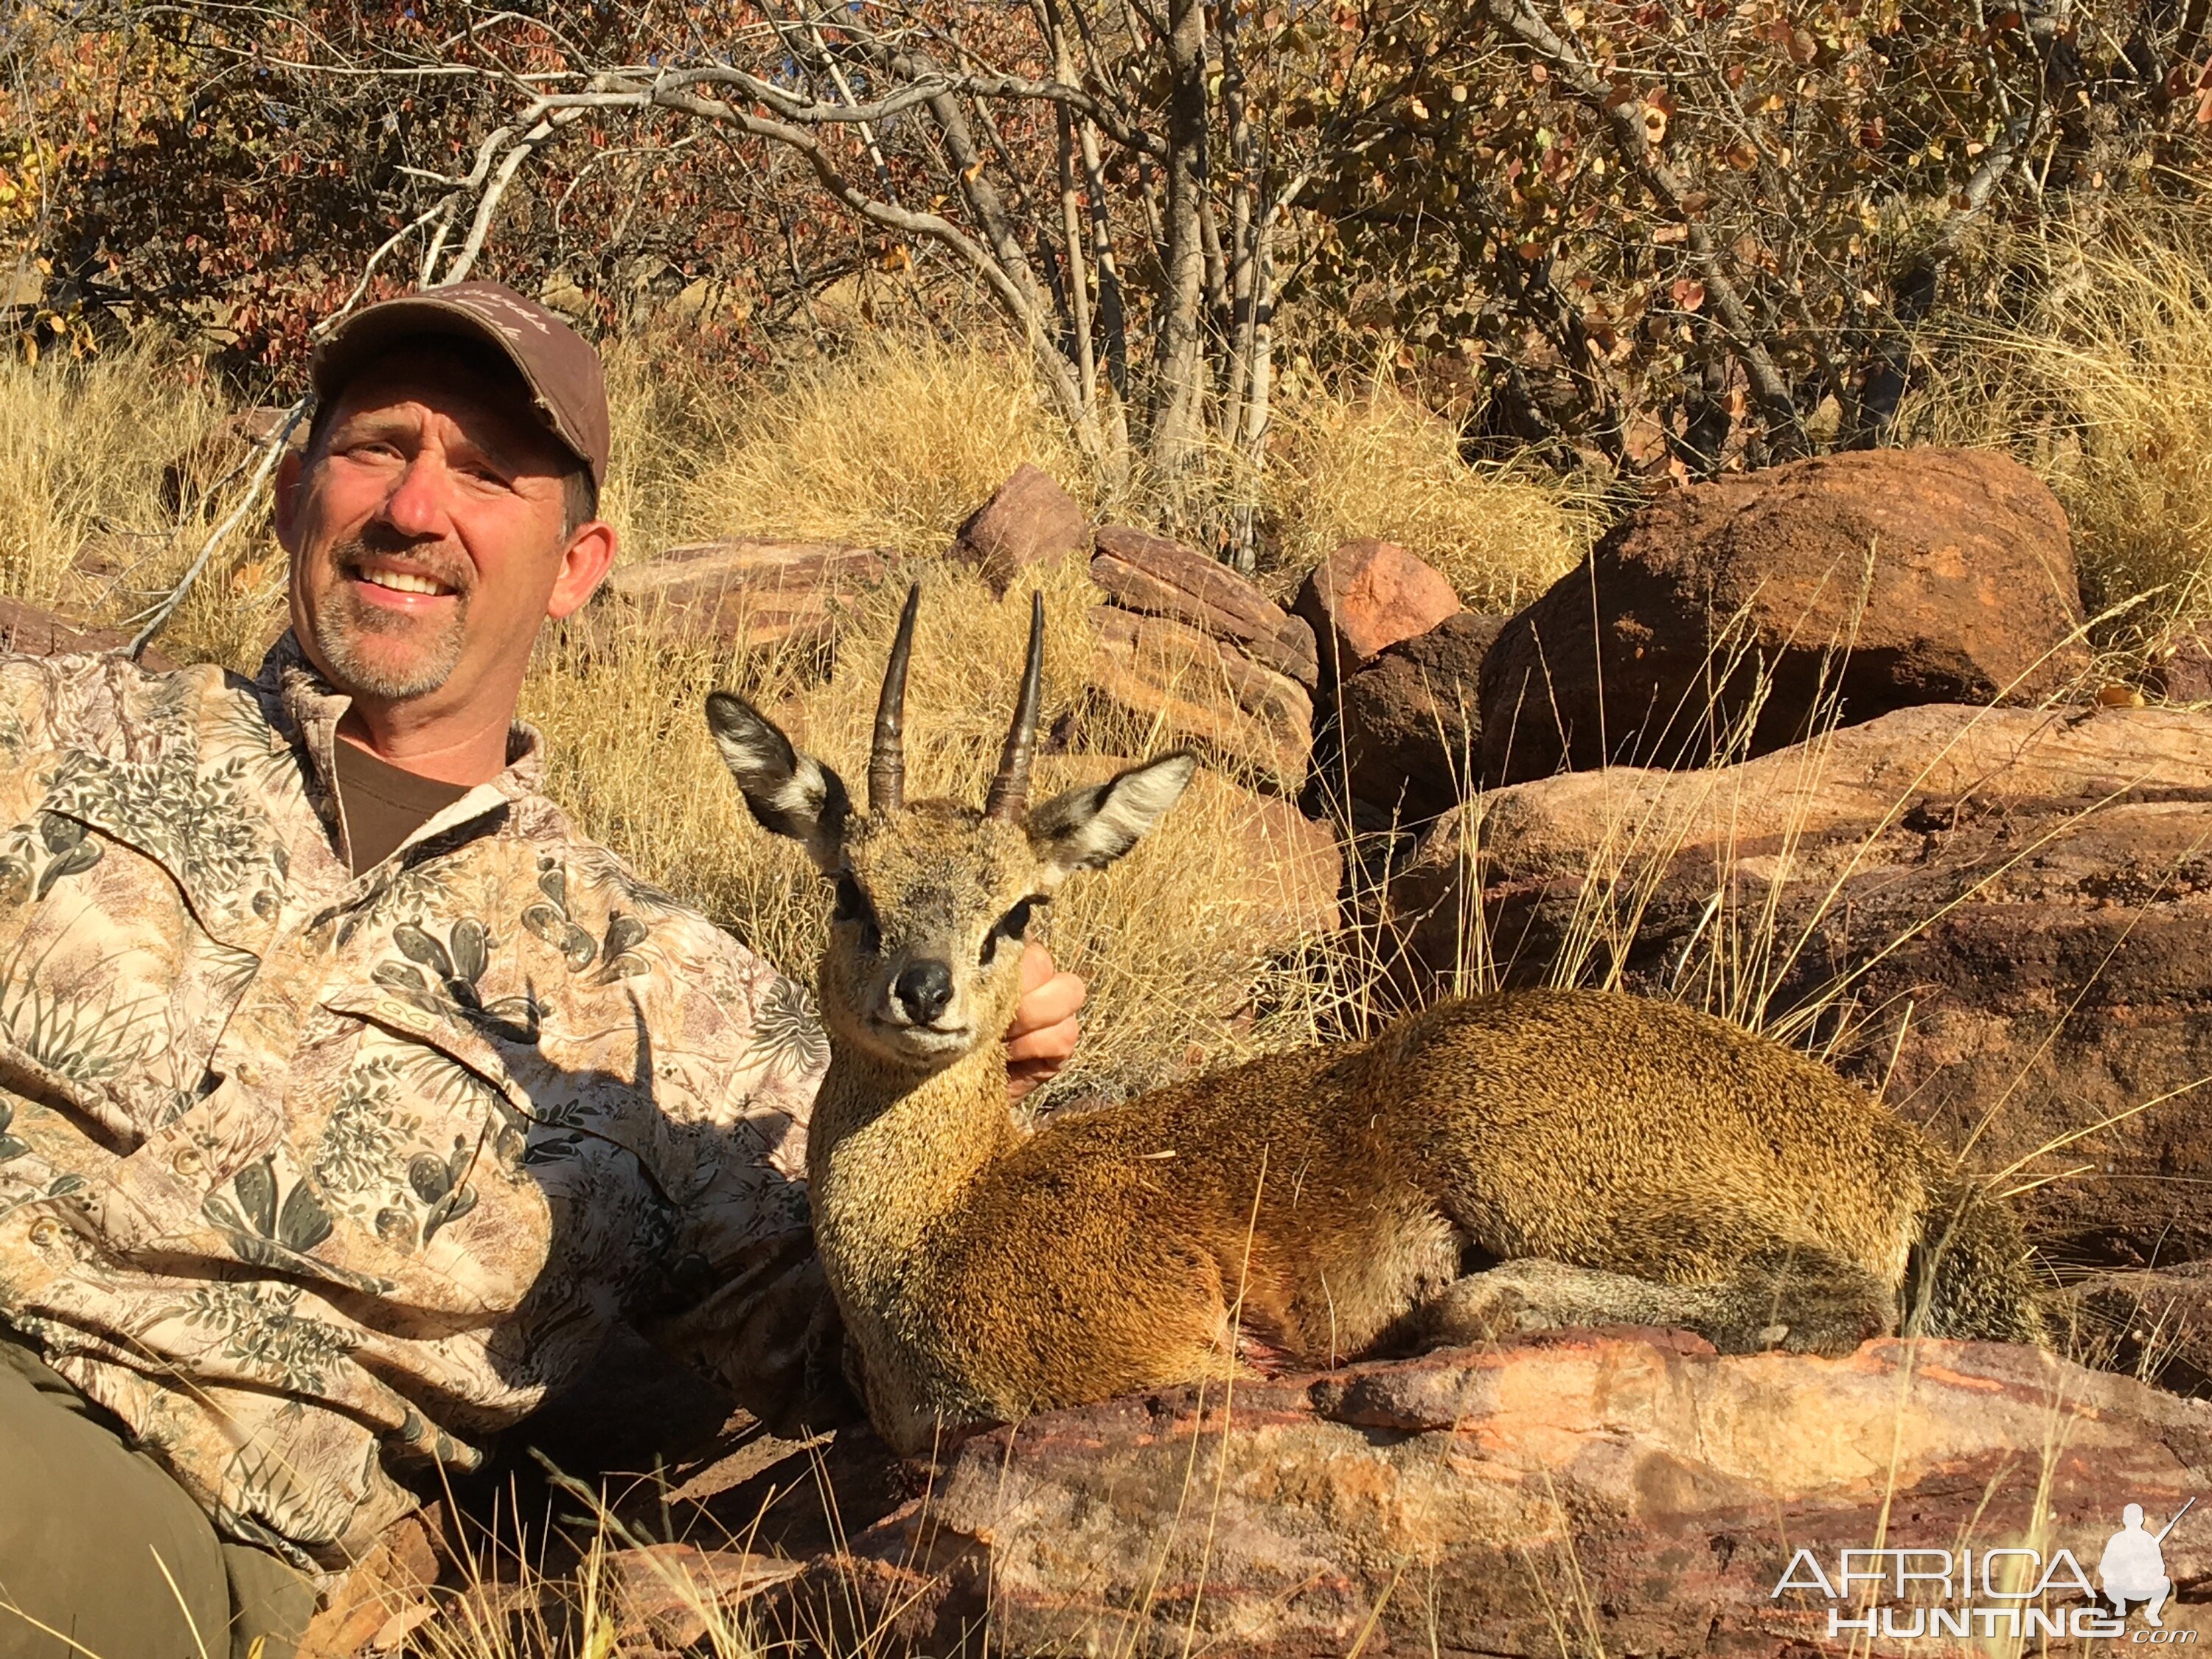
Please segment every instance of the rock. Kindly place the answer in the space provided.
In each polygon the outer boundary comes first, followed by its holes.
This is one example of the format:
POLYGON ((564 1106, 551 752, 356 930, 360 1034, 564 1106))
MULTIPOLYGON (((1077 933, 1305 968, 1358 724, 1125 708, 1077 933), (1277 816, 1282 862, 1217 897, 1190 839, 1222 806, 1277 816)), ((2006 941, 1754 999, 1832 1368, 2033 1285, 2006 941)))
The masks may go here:
POLYGON ((2180 626, 2171 633, 2154 653, 2148 675, 2151 688, 2167 703, 2197 703, 2212 702, 2212 624, 2191 623, 2180 626))
POLYGON ((1078 714, 1077 729, 1086 736, 1100 726, 1115 734, 1105 746, 1119 749, 1130 720, 1171 733, 1232 770, 1256 774, 1284 789, 1295 790, 1304 777, 1312 743, 1313 704, 1304 685, 1197 628, 1162 616, 1139 616, 1113 606, 1098 606, 1090 613, 1098 641, 1088 677, 1087 708, 1078 714))
POLYGON ((860 591, 884 580, 889 556, 880 550, 812 542, 738 538, 676 548, 616 571, 607 584, 611 596, 681 639, 711 641, 743 649, 820 646, 833 639, 844 609, 860 591))
POLYGON ((1820 1044, 1842 1066, 1985 1171, 2003 1171, 2033 1242, 2059 1264, 2134 1271, 2177 1261, 2212 1260, 2212 1212, 2192 1198, 2212 1173, 2212 715, 2174 709, 2015 710, 1949 707, 1911 708, 1734 767, 1687 773, 1624 768, 1554 776, 1484 795, 1475 848, 1462 810, 1440 818, 1387 892, 1393 939, 1434 988, 1464 963, 1500 963, 1511 983, 1618 977, 1632 991, 1684 998, 1820 1044))
MULTIPOLYGON (((687 1650, 714 1635, 726 1638, 740 1622, 728 1616, 753 1597, 798 1575, 803 1564, 735 1549, 705 1549, 691 1543, 671 1542, 611 1551, 605 1559, 605 1576, 617 1616, 614 1634, 624 1644, 647 1644, 667 1650, 687 1650)), ((714 1650, 729 1650, 719 1641, 714 1650)))
POLYGON ((1320 657, 1333 678, 1342 678, 1370 665, 1389 646, 1427 633, 1462 608, 1456 593, 1441 574, 1389 541, 1363 539, 1346 543, 1308 573, 1291 609, 1313 629, 1320 657))
MULTIPOLYGON (((118 653, 126 648, 132 635, 123 631, 94 627, 23 600, 0 597, 0 653, 40 657, 84 653, 118 653)), ((150 646, 141 659, 144 666, 156 672, 168 672, 176 663, 150 646)))
MULTIPOLYGON (((1960 1548, 2036 1550, 2020 1600, 1954 1587, 1947 1607, 2032 1607, 2067 1631, 2086 1602, 2065 1563, 2090 1574, 2130 1502, 2157 1528, 2212 1480, 2212 1408, 2020 1347, 1879 1340, 1840 1360, 1769 1354, 1725 1358, 1680 1334, 1585 1333, 1237 1384, 1231 1395, 1177 1389, 1049 1414, 970 1439, 945 1457, 933 1487, 758 1602, 767 1628, 853 1630, 856 1620, 906 1651, 1177 1655, 1200 1650, 1294 1659, 1352 1653, 1558 1656, 1565 1641, 1594 1652, 1782 1656, 1841 1648, 1830 1618, 1860 1620, 1864 1582, 1834 1601, 1841 1550, 1926 1549, 1917 1567, 1957 1566, 1960 1548)), ((2186 1588, 2212 1571, 2212 1527, 2182 1526, 2165 1540, 2166 1571, 2186 1588)), ((1862 1642, 1853 1650, 1966 1659, 1967 1639, 1862 1642)), ((2202 1627, 2203 1606, 2175 1601, 2166 1611, 2173 1629, 2202 1627)), ((1859 1554, 1860 1571, 1895 1571, 1896 1559, 1859 1554)), ((1892 1588, 1897 1628, 1914 1623, 1892 1588)))
POLYGON ((1290 616, 1249 582, 1221 563, 1177 543, 1124 526, 1108 526, 1097 531, 1091 569, 1093 580, 1121 610, 1180 622, 1237 648, 1253 661, 1312 690, 1320 684, 1313 630, 1303 620, 1290 616))
MULTIPOLYGON (((287 407, 252 406, 227 417, 164 466, 158 486, 159 500, 170 513, 184 512, 228 478, 234 484, 241 483, 251 467, 254 452, 280 428, 291 411, 287 407)), ((293 429, 287 446, 295 451, 304 450, 309 422, 303 418, 293 429)))
POLYGON ((2087 667, 2075 566, 2064 514, 2051 493, 2016 462, 1990 452, 1923 450, 1839 453, 1680 489, 1638 511, 1603 538, 1588 560, 1514 618, 1486 659, 1482 693, 1483 777, 1496 785, 1614 762, 1700 764, 1748 724, 1747 754, 1762 754, 1799 740, 1829 720, 1847 726, 1914 704, 2039 700, 2087 667), (1762 671, 1771 691, 1757 701, 1762 671))
POLYGON ((995 592, 1003 594, 1022 570, 1032 566, 1057 567, 1071 556, 1083 556, 1091 544, 1091 528, 1080 507, 1054 479, 1034 465, 1024 462, 993 496, 960 526, 953 547, 954 556, 971 562, 995 592))
POLYGON ((2203 1398, 2212 1395, 2212 1261, 2193 1261, 2150 1270, 2092 1274, 2069 1286, 2065 1296, 2076 1324, 2076 1340, 2112 1370, 2142 1376, 2169 1390, 2203 1398))
POLYGON ((301 1637, 296 1659, 347 1659, 364 1652, 383 1653, 397 1650, 408 1632, 432 1616, 431 1592, 441 1583, 464 1576, 461 1569, 448 1565, 466 1559, 442 1504, 434 1504, 426 1510, 396 1521, 342 1578, 301 1637))
POLYGON ((1355 805, 1370 809, 1382 821, 1415 825, 1433 818, 1458 803, 1474 785, 1479 748, 1479 678, 1481 659, 1506 620, 1461 611, 1428 631, 1389 647, 1370 665, 1343 680, 1338 699, 1340 743, 1348 793, 1355 805))
POLYGON ((1237 832, 1245 850, 1237 865, 1244 874, 1241 892, 1222 895, 1224 915, 1237 916, 1237 937, 1264 950, 1283 950, 1334 933, 1340 923, 1338 898, 1343 876, 1342 853, 1331 825, 1306 817, 1292 801, 1280 797, 1261 795, 1202 773, 1194 787, 1237 790, 1237 832))

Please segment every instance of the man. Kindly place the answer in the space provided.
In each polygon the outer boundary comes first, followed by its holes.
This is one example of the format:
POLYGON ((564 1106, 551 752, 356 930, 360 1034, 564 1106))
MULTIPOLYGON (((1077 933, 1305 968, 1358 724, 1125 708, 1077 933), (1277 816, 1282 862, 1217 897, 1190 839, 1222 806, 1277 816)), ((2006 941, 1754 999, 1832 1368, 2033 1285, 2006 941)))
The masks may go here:
MULTIPOLYGON (((825 1364, 826 1308, 805 1231, 802 1132, 825 1048, 799 989, 581 837, 538 792, 537 740, 513 715, 538 628, 585 604, 615 558, 615 532, 593 515, 610 437, 598 359, 564 324, 507 289, 468 283, 368 308, 325 340, 311 368, 319 404, 305 453, 279 474, 276 523, 291 561, 291 629, 252 683, 204 668, 155 676, 107 657, 0 660, 0 1656, 89 1652, 106 1659, 261 1650, 280 1659, 332 1577, 509 1425, 576 1376, 615 1321, 625 1319, 763 1412, 787 1411, 825 1364)), ((1072 1051, 1082 987, 1038 954, 1012 1037, 1032 1082, 1072 1051)))

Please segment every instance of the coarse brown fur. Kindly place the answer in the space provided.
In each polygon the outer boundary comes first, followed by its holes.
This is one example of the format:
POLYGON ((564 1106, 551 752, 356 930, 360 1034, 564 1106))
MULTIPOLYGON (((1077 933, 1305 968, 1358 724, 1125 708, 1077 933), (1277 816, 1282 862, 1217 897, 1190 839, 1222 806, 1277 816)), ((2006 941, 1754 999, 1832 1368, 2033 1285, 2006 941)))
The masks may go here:
POLYGON ((1844 1352, 1905 1322, 1929 1334, 2040 1340, 2027 1254, 2012 1216, 1928 1138, 1817 1061, 1696 1011, 1622 994, 1550 990, 1449 1001, 1397 1021, 1374 1041, 1275 1055, 1022 1133, 1008 1115, 1004 1033, 1018 996, 1019 923, 1074 870, 1110 862, 1170 805, 1191 773, 1188 757, 1170 756, 1002 822, 944 800, 853 817, 838 780, 737 698, 715 697, 708 719, 761 821, 806 842, 841 896, 818 984, 833 1054, 810 1128, 808 1173, 818 1251, 860 1359, 870 1415, 895 1447, 920 1453, 944 1432, 1269 1362, 1323 1365, 1401 1343, 1473 1340, 1559 1324, 1656 1323, 1693 1329, 1724 1350, 1844 1352), (917 1021, 898 988, 917 963, 950 971, 944 1006, 917 1021))

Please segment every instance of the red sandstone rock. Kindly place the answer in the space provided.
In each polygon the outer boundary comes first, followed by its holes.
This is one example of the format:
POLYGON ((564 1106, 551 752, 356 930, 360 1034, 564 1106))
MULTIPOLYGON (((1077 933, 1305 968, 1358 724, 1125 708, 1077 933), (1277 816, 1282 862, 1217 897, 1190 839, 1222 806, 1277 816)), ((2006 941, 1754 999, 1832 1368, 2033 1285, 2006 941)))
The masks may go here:
POLYGON ((1301 619, 1288 615, 1252 584, 1222 563, 1171 540, 1123 526, 1108 526, 1097 532, 1091 576, 1118 608, 1180 622, 1236 647, 1254 661, 1311 690, 1318 684, 1318 666, 1312 629, 1301 619))
MULTIPOLYGON (((84 623, 21 599, 0 598, 0 653, 41 657, 83 653, 118 653, 129 645, 131 634, 84 623)), ((176 665, 157 649, 149 647, 141 659, 145 667, 164 672, 176 665)))
POLYGON ((738 538, 676 548, 616 571, 607 585, 611 595, 678 637, 711 639, 744 648, 824 643, 834 636, 842 610, 858 592, 884 580, 889 566, 879 550, 830 544, 757 538, 738 538))
MULTIPOLYGON (((946 1457, 928 1496, 902 1507, 768 1598, 769 1625, 868 1621, 902 1649, 925 1652, 1179 1654, 1200 1650, 1336 1659, 1347 1653, 1557 1656, 1563 1640, 1599 1652, 1778 1656, 1842 1649, 1827 1614, 1864 1615, 1814 1590, 1773 1592, 1803 1549, 1832 1581, 1842 1548, 2065 1548, 2089 1576, 2126 1503, 2140 1503, 2157 1527, 2212 1481, 2212 1408, 2027 1350, 1979 1344, 1875 1342, 1840 1361, 1771 1354, 1724 1358, 1679 1334, 1575 1332, 1492 1352, 1462 1350, 1207 1391, 1175 1390, 1055 1413, 971 1439, 946 1457)), ((2188 1595, 2212 1569, 2212 1528, 2184 1525, 2166 1540, 2166 1568, 2188 1595)), ((1974 1647, 1948 1637, 1889 1640, 1878 1626, 1854 1651, 1963 1659, 1974 1647)), ((2055 1591, 2027 1602, 2066 1628, 2081 1596, 2055 1591)), ((2185 1600, 2166 1609, 2169 1628, 2201 1628, 2205 1609, 2185 1600)), ((1979 1594, 1961 1599, 1955 1581, 1948 1607, 2021 1606, 1979 1594)))
POLYGON ((953 547, 953 556, 973 563, 994 591, 1002 594, 1023 570, 1033 566, 1051 568, 1088 552, 1091 528, 1079 506, 1054 478, 1034 465, 1024 463, 960 526, 953 547))
POLYGON ((1388 647, 1372 665, 1343 680, 1339 695, 1339 727, 1347 788, 1354 805, 1370 810, 1378 822, 1414 824, 1433 818, 1457 804, 1474 786, 1479 755, 1479 685, 1481 659, 1504 624, 1504 619, 1462 611, 1447 617, 1433 629, 1388 647))
POLYGON ((1503 784, 1613 763, 1701 764, 1747 721, 1750 755, 1782 748, 1828 722, 1821 688, 1841 704, 1833 724, 1851 724, 1915 704, 2039 700, 2087 667, 2075 564, 2063 512, 2050 490, 2016 462, 1990 451, 1919 450, 1839 453, 1680 489, 1638 511, 1606 536, 1588 560, 1511 620, 1485 660, 1482 696, 1484 780, 1503 784))
POLYGON ((1390 542, 1364 538, 1345 544, 1314 568, 1301 586, 1292 609, 1313 628, 1322 659, 1333 676, 1345 678, 1370 665, 1389 647, 1428 632, 1462 608, 1455 592, 1443 574, 1390 542))
POLYGON ((2149 678, 2152 689, 2167 703, 2197 703, 2212 702, 2212 628, 2203 623, 2190 623, 2176 629, 2162 644, 2151 665, 2149 678))
POLYGON ((1194 627, 1159 616, 1141 616, 1103 605, 1090 612, 1098 642, 1088 677, 1090 714, 1078 717, 1086 733, 1098 726, 1126 738, 1129 724, 1171 734, 1232 769, 1261 775, 1294 791, 1304 777, 1311 747, 1312 703, 1303 685, 1194 627))

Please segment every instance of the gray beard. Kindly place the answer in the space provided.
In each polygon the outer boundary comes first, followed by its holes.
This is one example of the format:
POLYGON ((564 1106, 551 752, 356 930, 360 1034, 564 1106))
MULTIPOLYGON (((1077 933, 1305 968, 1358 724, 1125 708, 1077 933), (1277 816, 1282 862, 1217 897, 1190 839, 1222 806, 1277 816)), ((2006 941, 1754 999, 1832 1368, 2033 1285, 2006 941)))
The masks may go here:
POLYGON ((457 588, 459 601, 454 616, 435 636, 423 640, 413 667, 404 672, 369 658, 360 647, 364 635, 401 635, 421 629, 422 624, 358 604, 346 584, 353 578, 354 560, 342 555, 336 562, 341 581, 313 620, 314 640, 332 672, 337 690, 394 702, 426 695, 441 688, 459 664, 465 646, 465 623, 469 595, 465 588, 457 588))

